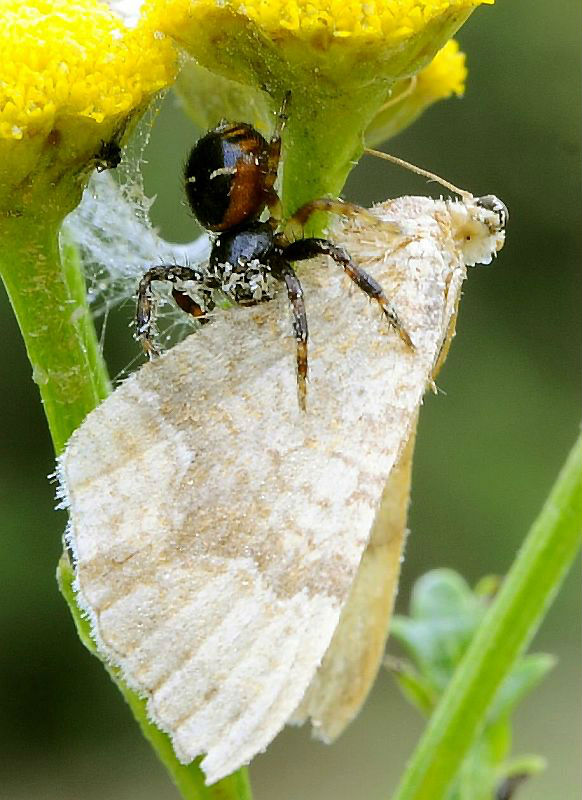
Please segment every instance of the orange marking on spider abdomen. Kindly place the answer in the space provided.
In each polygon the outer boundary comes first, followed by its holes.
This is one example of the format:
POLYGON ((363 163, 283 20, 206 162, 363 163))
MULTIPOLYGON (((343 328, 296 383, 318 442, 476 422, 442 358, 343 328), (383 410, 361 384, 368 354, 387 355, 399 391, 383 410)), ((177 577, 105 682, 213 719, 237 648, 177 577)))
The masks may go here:
POLYGON ((267 194, 265 183, 265 171, 257 167, 255 163, 255 157, 260 158, 260 154, 246 154, 237 160, 236 169, 231 181, 229 195, 229 203, 225 214, 220 226, 220 230, 227 230, 257 216, 262 210, 266 204, 267 194))
POLYGON ((230 160, 225 152, 235 153, 234 170, 230 178, 228 193, 229 201, 222 220, 212 228, 217 231, 224 231, 257 217, 265 207, 270 187, 267 183, 269 165, 268 158, 268 145, 265 139, 248 124, 232 124, 220 133, 225 153, 225 164, 230 160))

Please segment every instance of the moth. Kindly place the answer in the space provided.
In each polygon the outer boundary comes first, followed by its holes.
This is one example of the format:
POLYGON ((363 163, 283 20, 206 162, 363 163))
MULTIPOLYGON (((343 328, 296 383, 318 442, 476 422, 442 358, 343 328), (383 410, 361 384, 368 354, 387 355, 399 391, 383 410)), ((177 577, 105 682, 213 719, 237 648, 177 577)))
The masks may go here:
POLYGON ((405 536, 411 456, 417 415, 426 389, 431 387, 454 332, 458 301, 467 266, 490 262, 503 245, 506 214, 499 200, 466 196, 457 201, 406 196, 372 208, 378 223, 350 218, 337 227, 333 237, 386 288, 414 344, 413 350, 392 334, 378 310, 358 291, 345 301, 346 277, 318 262, 302 273, 311 331, 309 407, 303 412, 296 403, 295 343, 288 330, 287 299, 279 294, 267 304, 227 309, 176 347, 138 370, 90 415, 72 437, 59 463, 60 491, 71 516, 66 541, 74 557, 76 600, 91 620, 92 634, 103 659, 121 670, 125 682, 145 698, 151 720, 170 736, 177 757, 185 764, 200 755, 208 784, 227 776, 265 748, 286 723, 311 721, 315 735, 331 742, 357 713, 372 684, 384 649, 405 536))

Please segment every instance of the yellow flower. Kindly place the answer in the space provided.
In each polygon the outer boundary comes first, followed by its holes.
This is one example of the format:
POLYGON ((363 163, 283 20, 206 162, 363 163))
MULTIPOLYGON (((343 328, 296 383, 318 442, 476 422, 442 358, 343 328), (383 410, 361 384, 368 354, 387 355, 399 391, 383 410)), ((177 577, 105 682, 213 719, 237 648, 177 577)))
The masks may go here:
MULTIPOLYGON (((426 26, 446 13, 455 12, 493 0, 375 0, 362 2, 357 0, 229 0, 226 4, 236 12, 244 14, 266 33, 274 38, 281 37, 281 29, 287 30, 306 41, 315 42, 318 46, 329 47, 334 39, 349 38, 371 42, 380 40, 398 43, 423 30, 426 26)), ((209 8, 218 4, 212 0, 196 0, 190 4, 196 14, 203 5, 209 8)))
POLYGON ((454 94, 461 97, 464 92, 467 71, 465 63, 465 54, 460 51, 458 43, 454 40, 450 40, 439 52, 428 66, 418 74, 414 93, 428 103, 447 98, 454 94))
POLYGON ((0 83, 0 205, 4 205, 1 194, 11 202, 10 186, 34 185, 34 175, 43 170, 51 172, 51 180, 57 180, 66 169, 83 170, 105 144, 113 140, 120 141, 130 118, 135 119, 156 92, 168 85, 175 73, 175 55, 171 43, 152 28, 146 16, 136 28, 130 28, 104 3, 96 0, 34 0, 0 0, 0 51, 2 55, 2 73, 0 83))
MULTIPOLYGON (((211 72, 270 94, 273 111, 285 93, 291 91, 291 102, 284 143, 284 167, 282 179, 283 212, 287 216, 301 204, 323 194, 338 195, 349 171, 362 153, 364 132, 380 111, 396 82, 413 76, 426 67, 477 6, 494 0, 146 0, 146 8, 161 30, 173 38, 198 64, 211 72)), ((205 94, 194 89, 187 93, 190 103, 206 103, 205 94)))
MULTIPOLYGON (((356 83, 362 80, 392 80, 415 73, 427 65, 437 52, 463 23, 478 4, 491 4, 494 0, 150 0, 161 30, 173 37, 204 66, 232 77, 251 83, 275 81, 281 83, 282 61, 318 68, 313 78, 325 76, 356 83), (244 47, 245 36, 249 46, 244 47)), ((293 70, 289 70, 286 79, 287 86, 293 81, 293 70)))

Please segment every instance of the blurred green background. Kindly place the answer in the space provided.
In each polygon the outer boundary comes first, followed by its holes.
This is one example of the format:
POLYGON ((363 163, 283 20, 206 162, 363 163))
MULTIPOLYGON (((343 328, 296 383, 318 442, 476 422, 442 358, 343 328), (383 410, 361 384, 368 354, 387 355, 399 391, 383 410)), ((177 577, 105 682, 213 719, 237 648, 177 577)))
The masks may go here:
MULTIPOLYGON (((416 453, 409 541, 398 603, 404 612, 413 580, 437 565, 454 567, 472 582, 484 574, 505 572, 549 488, 579 426, 580 254, 580 135, 579 46, 580 10, 574 0, 497 2, 497 6, 478 9, 458 37, 467 53, 470 73, 466 98, 439 104, 388 146, 390 150, 478 194, 496 193, 508 204, 511 215, 507 245, 494 265, 472 270, 461 309, 457 338, 439 383, 443 393, 424 402, 416 453)), ((98 662, 81 647, 53 579, 66 515, 54 511, 54 487, 45 477, 54 469, 48 434, 17 328, 2 294, 0 418, 2 422, 0 605, 0 800, 176 800, 177 793, 139 735, 121 699, 98 662)), ((331 748, 312 742, 306 730, 287 730, 251 767, 256 800, 363 799, 387 799, 423 726, 420 717, 401 699, 387 674, 381 674, 367 707, 345 735, 331 748)), ((550 760, 547 772, 520 790, 522 800, 577 798, 581 787, 579 717, 580 604, 577 569, 567 580, 532 648, 557 653, 559 665, 519 711, 516 722, 515 752, 540 752, 550 760)), ((192 239, 192 224, 183 204, 179 170, 196 132, 170 96, 157 122, 147 154, 146 189, 159 197, 152 214, 166 239, 192 239)), ((364 204, 406 193, 435 192, 419 178, 366 158, 354 171, 344 196, 364 204)), ((137 349, 127 329, 131 308, 109 330, 108 353, 113 375, 132 360, 137 349)))

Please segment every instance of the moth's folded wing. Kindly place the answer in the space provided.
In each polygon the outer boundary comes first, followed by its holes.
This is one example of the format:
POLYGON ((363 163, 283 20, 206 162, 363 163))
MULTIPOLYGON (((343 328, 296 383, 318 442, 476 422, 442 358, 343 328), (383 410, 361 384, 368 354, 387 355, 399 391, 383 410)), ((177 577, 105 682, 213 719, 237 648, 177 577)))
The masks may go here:
MULTIPOLYGON (((454 274, 464 275, 464 267, 435 210, 437 200, 404 198, 396 209, 399 220, 409 220, 413 233, 394 250, 372 258, 369 268, 384 285, 396 287, 390 296, 415 344, 415 353, 405 346, 361 293, 347 300, 342 275, 333 272, 318 284, 313 272, 303 280, 310 309, 310 388, 307 414, 297 409, 294 342, 289 335, 286 297, 252 309, 232 309, 130 378, 90 415, 72 439, 61 461, 62 490, 71 513, 70 543, 76 562, 78 601, 92 621, 95 640, 104 658, 119 666, 127 683, 147 698, 151 719, 171 736, 178 757, 186 762, 205 752, 203 767, 212 782, 242 765, 268 744, 299 704, 325 654, 367 544, 386 480, 408 437, 448 325, 447 299, 454 274)), ((345 630, 353 629, 359 617, 374 616, 375 645, 364 631, 351 646, 364 646, 363 666, 354 653, 353 670, 363 668, 366 676, 357 694, 364 695, 375 665, 393 589, 373 594, 375 578, 391 560, 383 545, 367 556, 345 630), (366 609, 371 591, 376 610, 366 609)), ((361 701, 350 700, 345 716, 361 701)))
POLYGON ((392 471, 385 488, 369 541, 363 556, 347 602, 342 610, 339 622, 323 661, 293 718, 293 723, 302 724, 310 717, 315 737, 327 742, 333 741, 357 714, 371 690, 379 669, 384 651, 397 588, 407 530, 406 526, 416 422, 413 431, 396 467, 392 471))
MULTIPOLYGON (((177 755, 185 763, 206 752, 202 765, 210 782, 230 773, 266 747, 297 707, 327 648, 363 552, 385 478, 396 452, 378 451, 375 409, 362 415, 361 433, 353 425, 353 412, 344 404, 335 409, 328 426, 322 410, 307 419, 296 407, 295 377, 287 362, 262 365, 250 387, 237 373, 244 368, 255 374, 244 357, 230 355, 223 342, 242 342, 250 329, 243 315, 230 332, 213 325, 213 338, 201 332, 133 376, 92 414, 72 439, 61 462, 61 477, 71 516, 69 540, 76 562, 78 602, 89 613, 99 650, 107 660, 119 666, 127 683, 147 698, 150 718, 170 735, 177 755), (206 395, 209 385, 219 402, 210 403, 206 395), (358 490, 365 480, 367 492, 358 490)), ((264 327, 248 340, 263 362, 260 335, 271 343, 272 331, 264 327)), ((286 356, 287 341, 275 340, 286 356)))

